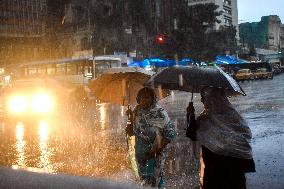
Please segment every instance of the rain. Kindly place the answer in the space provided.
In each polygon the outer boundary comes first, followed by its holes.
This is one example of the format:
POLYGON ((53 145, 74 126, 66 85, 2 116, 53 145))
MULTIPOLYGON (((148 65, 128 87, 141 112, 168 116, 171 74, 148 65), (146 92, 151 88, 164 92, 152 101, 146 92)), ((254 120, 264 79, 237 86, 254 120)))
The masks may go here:
MULTIPOLYGON (((124 132, 124 128, 127 120, 125 113, 126 107, 105 103, 95 103, 87 108, 85 114, 80 117, 67 117, 66 114, 59 115, 51 120, 42 121, 37 124, 28 124, 19 123, 12 125, 1 124, 0 134, 1 138, 1 154, 0 159, 1 165, 9 166, 15 168, 28 168, 49 173, 66 173, 71 175, 92 177, 95 178, 105 178, 120 182, 124 182, 135 183, 135 179, 128 164, 126 140, 124 132)), ((246 92, 248 96, 233 97, 230 99, 250 124, 253 134, 253 148, 262 148, 261 143, 265 140, 270 138, 272 143, 284 134, 283 126, 284 105, 283 98, 284 93, 283 78, 283 74, 272 80, 255 81, 255 85, 252 87, 250 82, 241 83, 241 85, 246 92)), ((170 144, 169 149, 166 166, 166 183, 169 188, 197 188, 199 183, 199 174, 198 170, 199 162, 194 157, 191 150, 191 143, 189 139, 185 137, 185 110, 192 93, 174 91, 171 95, 159 101, 168 112, 175 124, 178 135, 174 143, 170 144)), ((272 167, 268 165, 263 165, 262 161, 265 161, 261 155, 255 155, 257 168, 262 169, 274 167, 283 177, 283 169, 276 164, 281 165, 281 159, 276 157, 282 153, 279 148, 277 155, 270 156, 275 162, 272 167)), ((203 109, 200 101, 200 96, 196 92, 193 99, 199 113, 203 109)), ((256 181, 256 175, 252 174, 248 178, 248 184, 252 186, 256 185, 261 187, 256 181)), ((272 175, 265 179, 271 179, 272 175)), ((280 187, 281 182, 277 181, 280 187)))
MULTIPOLYGON (((170 120, 167 124, 174 127, 173 138, 167 140, 165 155, 165 167, 158 175, 165 180, 163 189, 197 189, 203 187, 204 165, 200 158, 201 144, 186 136, 190 115, 187 108, 193 102, 196 118, 207 108, 200 95, 205 88, 222 89, 232 104, 245 120, 252 134, 250 143, 256 172, 245 173, 245 183, 248 189, 279 189, 284 187, 284 74, 283 59, 284 47, 284 30, 280 15, 262 15, 257 22, 242 22, 238 16, 240 0, 217 0, 213 3, 185 0, 142 0, 57 0, 26 1, 16 0, 0 0, 0 176, 0 188, 35 188, 44 183, 46 188, 79 188, 83 186, 105 188, 145 188, 146 179, 142 177, 136 149, 138 136, 133 136, 127 132, 127 126, 136 124, 142 122, 147 126, 151 125, 143 114, 138 122, 137 108, 140 104, 137 94, 142 88, 153 89, 152 105, 157 102, 167 114, 170 120)), ((150 151, 157 147, 160 151, 153 153, 152 159, 160 157, 163 138, 156 127, 155 137, 150 151)), ((150 136, 146 136, 146 140, 152 140, 150 136)))

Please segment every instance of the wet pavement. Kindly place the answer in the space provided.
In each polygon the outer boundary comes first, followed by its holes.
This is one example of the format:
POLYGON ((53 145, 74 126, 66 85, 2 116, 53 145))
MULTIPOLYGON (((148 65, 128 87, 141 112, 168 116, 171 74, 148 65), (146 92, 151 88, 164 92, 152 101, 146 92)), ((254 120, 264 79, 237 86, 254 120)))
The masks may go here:
MULTIPOLYGON (((84 115, 80 114, 79 108, 72 111, 59 113, 55 116, 37 123, 24 123, 8 124, 3 121, 0 125, 0 166, 4 166, 16 168, 35 168, 41 171, 52 173, 64 173, 72 175, 111 179, 122 182, 135 182, 129 168, 124 128, 126 122, 125 109, 118 106, 106 104, 93 104, 86 109, 84 115)), ((284 128, 284 74, 275 76, 273 80, 244 81, 240 83, 248 96, 231 97, 231 101, 245 118, 252 130, 253 137, 252 144, 257 172, 247 176, 248 188, 283 188, 284 181, 280 178, 284 178, 284 146, 283 142, 284 128)), ((199 188, 198 169, 199 164, 192 154, 190 140, 185 137, 185 109, 191 97, 191 93, 179 92, 174 92, 174 94, 161 101, 162 106, 166 109, 175 124, 178 135, 173 143, 169 145, 169 151, 166 166, 166 188, 199 188)), ((202 108, 199 95, 197 93, 194 97, 194 105, 199 113, 202 108)))

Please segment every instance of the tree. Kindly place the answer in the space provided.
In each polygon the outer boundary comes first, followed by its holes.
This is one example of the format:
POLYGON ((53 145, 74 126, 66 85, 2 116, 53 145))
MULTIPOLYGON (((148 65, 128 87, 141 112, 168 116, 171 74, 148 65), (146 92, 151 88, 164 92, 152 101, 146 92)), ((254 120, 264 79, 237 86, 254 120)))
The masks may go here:
MULTIPOLYGON (((145 25, 146 33, 150 36, 154 36, 158 34, 161 34, 165 36, 165 40, 163 44, 159 44, 154 40, 150 44, 153 48, 157 55, 163 56, 174 57, 174 55, 178 55, 179 58, 191 56, 193 58, 197 60, 203 59, 204 53, 207 49, 207 35, 208 31, 212 30, 214 24, 220 22, 217 18, 221 13, 217 11, 218 6, 212 3, 206 4, 199 4, 192 6, 187 5, 186 1, 175 1, 172 5, 172 15, 168 16, 172 18, 166 19, 154 18, 147 16, 146 10, 141 10, 137 13, 135 18, 141 21, 140 25, 141 24, 145 25), (172 28, 173 22, 177 22, 177 28, 172 28), (155 26, 155 21, 160 24, 156 25, 155 26), (143 20, 139 18, 143 16, 143 20), (168 20, 172 20, 171 24, 168 20)), ((132 1, 132 4, 138 6, 139 1, 132 1)))
POLYGON ((213 30, 214 24, 220 22, 217 18, 222 13, 217 11, 218 6, 212 3, 203 4, 199 4, 192 6, 188 6, 186 1, 177 1, 175 0, 163 1, 163 7, 161 1, 147 0, 109 0, 107 4, 105 0, 97 0, 94 10, 94 14, 96 26, 96 33, 95 35, 98 39, 95 44, 97 50, 107 45, 110 46, 106 49, 129 51, 134 49, 138 51, 142 51, 143 54, 172 57, 177 54, 179 58, 186 57, 190 57, 196 60, 211 60, 215 58, 215 55, 227 49, 234 51, 236 46, 236 41, 235 37, 236 31, 233 27, 226 27, 217 32, 213 30), (161 11, 165 4, 170 2, 171 10, 167 15, 162 15, 161 11), (163 43, 157 43, 156 38, 157 35, 163 35, 164 39, 163 43), (127 36, 125 29, 131 30, 127 36))
POLYGON ((101 54, 105 53, 109 54, 113 54, 114 51, 122 51, 127 50, 127 46, 123 43, 124 33, 125 35, 123 24, 124 14, 123 16, 124 5, 122 0, 112 0, 108 2, 104 0, 97 0, 92 9, 92 15, 94 19, 95 25, 95 30, 93 33, 93 38, 92 43, 95 50, 95 54, 101 54))
POLYGON ((184 47, 179 49, 184 51, 177 54, 185 55, 189 54, 185 51, 189 51, 192 58, 196 60, 202 60, 204 55, 204 51, 208 49, 206 38, 208 31, 212 30, 214 24, 220 22, 217 18, 221 13, 217 11, 218 6, 212 3, 207 4, 198 4, 190 7, 184 6, 179 9, 177 13, 178 23, 178 32, 183 33, 183 37, 177 41, 177 45, 184 47))
POLYGON ((205 41, 207 42, 207 47, 205 50, 204 48, 202 60, 210 60, 210 61, 214 60, 217 55, 224 54, 224 52, 229 51, 232 53, 235 53, 237 49, 237 41, 235 35, 236 37, 236 28, 233 26, 229 26, 231 27, 223 27, 218 30, 219 31, 214 31, 207 34, 206 37, 205 41))

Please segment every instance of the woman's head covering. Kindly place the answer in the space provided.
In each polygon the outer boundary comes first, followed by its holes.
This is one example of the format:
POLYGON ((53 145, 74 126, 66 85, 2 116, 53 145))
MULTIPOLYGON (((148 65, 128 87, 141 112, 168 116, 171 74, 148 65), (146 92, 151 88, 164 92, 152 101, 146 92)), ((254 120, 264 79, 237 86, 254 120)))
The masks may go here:
POLYGON ((140 89, 137 94, 136 100, 139 105, 140 103, 142 95, 143 96, 146 94, 148 94, 152 97, 153 101, 152 100, 152 105, 156 104, 157 100, 157 98, 155 94, 154 90, 148 87, 143 87, 145 88, 140 89))
POLYGON ((251 137, 251 133, 250 129, 245 121, 239 113, 234 109, 232 105, 227 98, 224 90, 223 89, 207 87, 202 90, 201 94, 203 101, 207 106, 206 112, 202 113, 199 118, 200 126, 197 131, 197 139, 207 148, 213 152, 222 155, 247 159, 251 159, 252 155, 250 143, 251 137))
POLYGON ((208 111, 215 112, 215 113, 220 112, 226 112, 227 109, 232 106, 228 99, 224 90, 220 88, 207 87, 202 90, 201 91, 201 96, 203 100, 204 100, 208 107, 208 111))

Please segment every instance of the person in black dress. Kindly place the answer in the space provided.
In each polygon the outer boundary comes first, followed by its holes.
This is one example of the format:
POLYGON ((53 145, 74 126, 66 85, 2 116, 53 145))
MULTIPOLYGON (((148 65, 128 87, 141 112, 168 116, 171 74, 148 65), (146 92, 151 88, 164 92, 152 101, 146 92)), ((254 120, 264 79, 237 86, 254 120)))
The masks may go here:
POLYGON ((242 117, 233 107, 229 101, 223 89, 207 87, 201 91, 201 101, 204 106, 203 112, 195 120, 195 110, 192 101, 187 108, 187 114, 189 118, 189 123, 186 135, 193 141, 198 141, 201 145, 201 152, 204 165, 205 166, 203 179, 201 187, 205 189, 246 189, 246 182, 245 173, 251 172, 255 172, 255 166, 250 145, 251 135, 250 129, 245 121, 242 117))

